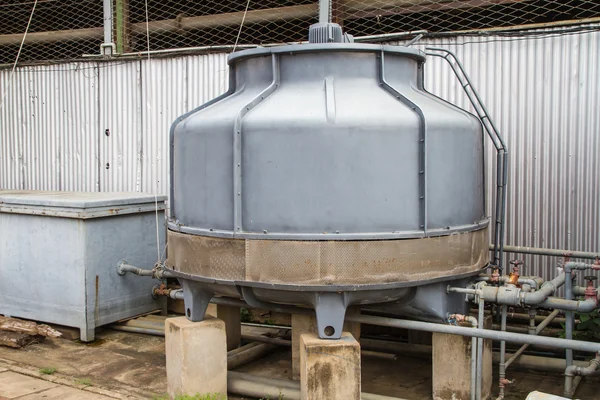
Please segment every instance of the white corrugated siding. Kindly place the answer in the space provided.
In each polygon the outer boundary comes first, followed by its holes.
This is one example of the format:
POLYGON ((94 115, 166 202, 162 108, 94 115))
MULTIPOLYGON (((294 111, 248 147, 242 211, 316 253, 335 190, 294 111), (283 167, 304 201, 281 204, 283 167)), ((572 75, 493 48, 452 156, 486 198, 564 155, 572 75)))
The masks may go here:
MULTIPOLYGON (((226 54, 214 54, 125 62, 82 63, 18 69, 0 114, 0 188, 103 191, 120 190, 168 193, 168 137, 170 124, 178 116, 227 90, 226 54)), ((497 36, 449 38, 419 41, 418 48, 433 45, 453 50, 462 61, 506 140, 510 153, 506 244, 600 251, 600 77, 600 32, 586 32, 572 35, 505 39, 497 36)), ((429 90, 463 107, 469 107, 467 100, 449 68, 438 59, 431 59, 426 66, 426 85, 429 90)), ((550 277, 555 264, 553 259, 525 257, 530 267, 526 273, 550 277)), ((6 87, 9 71, 0 71, 0 91, 6 87)))
MULTIPOLYGON (((600 252, 600 106, 600 31, 581 34, 531 38, 465 37, 420 41, 417 47, 422 50, 428 46, 442 47, 454 52, 462 62, 504 138, 509 150, 509 175, 507 206, 507 233, 505 243, 514 245, 600 252)), ((450 68, 439 57, 427 60, 425 81, 427 89, 454 103, 471 110, 471 106, 450 68)), ((538 257, 509 254, 509 258, 523 258, 528 267, 524 273, 533 275, 553 276, 557 259, 549 257, 538 257)), ((488 182, 492 182, 492 168, 489 168, 488 182)))
MULTIPOLYGON (((20 68, 16 70, 13 82, 9 89, 0 114, 0 188, 43 190, 68 190, 91 191, 96 190, 97 170, 95 157, 98 147, 97 135, 98 105, 98 73, 96 63, 82 63, 20 68)), ((9 71, 0 71, 0 93, 9 87, 8 82, 9 71)))

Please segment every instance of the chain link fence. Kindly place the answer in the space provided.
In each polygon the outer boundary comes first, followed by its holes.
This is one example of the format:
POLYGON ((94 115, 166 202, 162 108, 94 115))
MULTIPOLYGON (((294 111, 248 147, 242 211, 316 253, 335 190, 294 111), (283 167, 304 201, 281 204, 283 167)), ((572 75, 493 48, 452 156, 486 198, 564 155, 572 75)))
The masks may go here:
MULTIPOLYGON (((214 46, 229 49, 237 44, 239 48, 258 45, 306 41, 308 27, 318 20, 318 2, 307 0, 222 0, 113 0, 109 2, 110 10, 105 17, 103 0, 38 0, 19 61, 21 63, 73 60, 79 60, 91 55, 99 56, 106 33, 104 26, 109 26, 108 32, 116 54, 140 54, 147 50, 168 52, 175 49, 204 48, 214 46)), ((355 36, 376 40, 372 37, 412 31, 425 31, 429 36, 451 32, 520 26, 534 24, 538 27, 585 22, 600 22, 600 1, 596 0, 331 0, 331 19, 355 36)), ((5 0, 0 3, 0 64, 8 65, 14 62, 36 0, 5 0)))

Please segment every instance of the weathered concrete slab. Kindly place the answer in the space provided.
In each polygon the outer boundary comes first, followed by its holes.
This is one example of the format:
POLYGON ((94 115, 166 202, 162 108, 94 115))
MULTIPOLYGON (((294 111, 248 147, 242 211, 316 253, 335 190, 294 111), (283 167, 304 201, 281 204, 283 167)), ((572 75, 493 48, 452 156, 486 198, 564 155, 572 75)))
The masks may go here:
POLYGON ((40 392, 47 389, 53 388, 58 386, 57 384, 27 376, 15 373, 11 371, 0 373, 0 396, 11 399, 40 392))
POLYGON ((60 386, 53 388, 19 398, 19 400, 93 400, 108 400, 112 399, 109 397, 93 393, 65 386, 60 386))

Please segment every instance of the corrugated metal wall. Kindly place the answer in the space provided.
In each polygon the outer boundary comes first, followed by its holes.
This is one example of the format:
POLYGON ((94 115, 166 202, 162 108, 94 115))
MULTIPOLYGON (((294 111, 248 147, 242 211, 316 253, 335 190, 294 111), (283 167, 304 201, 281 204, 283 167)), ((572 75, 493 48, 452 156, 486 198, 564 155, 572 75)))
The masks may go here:
MULTIPOLYGON (((600 252, 600 32, 570 35, 556 35, 548 37, 463 37, 421 41, 417 47, 423 50, 428 46, 442 47, 453 51, 462 62, 503 136, 509 150, 509 182, 507 200, 507 228, 506 243, 515 245, 579 250, 600 252)), ((434 93, 462 107, 472 110, 468 100, 447 64, 439 58, 429 59, 426 71, 426 87, 434 93)), ((526 256, 510 254, 506 257, 524 259, 527 265, 526 274, 548 277, 554 276, 557 258, 526 256)), ((493 182, 490 167, 487 182, 493 182)))
MULTIPOLYGON (((168 193, 168 133, 171 122, 178 116, 225 91, 227 86, 227 66, 225 53, 129 62, 100 62, 19 68, 0 114, 0 188, 105 191, 123 190, 168 193)), ((600 251, 600 77, 600 32, 586 32, 569 35, 515 37, 456 37, 418 42, 419 49, 431 44, 455 51, 473 80, 505 138, 510 152, 510 167, 508 199, 507 244, 600 251)), ((468 102, 449 68, 437 58, 426 63, 426 85, 429 90, 459 105, 467 107, 468 102)), ((556 260, 528 257, 530 268, 526 273, 551 276, 556 260)), ((7 86, 8 71, 0 71, 0 91, 7 86)))

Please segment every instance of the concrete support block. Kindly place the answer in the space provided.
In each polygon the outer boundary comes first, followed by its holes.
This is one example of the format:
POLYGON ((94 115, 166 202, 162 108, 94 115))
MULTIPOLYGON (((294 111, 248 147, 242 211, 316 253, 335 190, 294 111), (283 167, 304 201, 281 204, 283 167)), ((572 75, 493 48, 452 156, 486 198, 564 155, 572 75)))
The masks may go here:
POLYGON ((165 323, 166 364, 168 393, 173 397, 177 395, 215 394, 227 398, 227 356, 225 323, 221 320, 209 317, 201 322, 191 322, 186 317, 168 318, 165 323))
POLYGON ((361 382, 360 344, 347 332, 343 332, 340 340, 320 339, 316 333, 304 333, 300 335, 300 344, 301 400, 360 400, 361 382))
MULTIPOLYGON (((457 335, 433 333, 432 338, 432 391, 434 400, 469 400, 471 392, 471 338, 457 335)), ((482 400, 489 399, 491 395, 492 381, 492 342, 484 339, 482 371, 483 376, 482 385, 482 400)), ((471 326, 467 324, 463 326, 471 326)))
POLYGON ((227 351, 238 348, 240 346, 241 338, 241 316, 239 307, 235 307, 223 305, 216 305, 216 317, 225 322, 226 327, 227 345, 227 351))
POLYGON ((316 316, 292 314, 291 318, 292 324, 292 379, 296 380, 300 380, 300 336, 305 333, 317 333, 317 325, 316 316))
MULTIPOLYGON (((300 380, 300 335, 304 333, 317 333, 317 326, 316 317, 313 315, 302 315, 292 314, 291 318, 292 334, 292 379, 296 380, 300 380)), ((352 322, 344 322, 343 332, 348 332, 357 340, 359 340, 361 331, 361 324, 352 322)), ((346 315, 360 315, 360 307, 349 307, 346 311, 346 315)))

